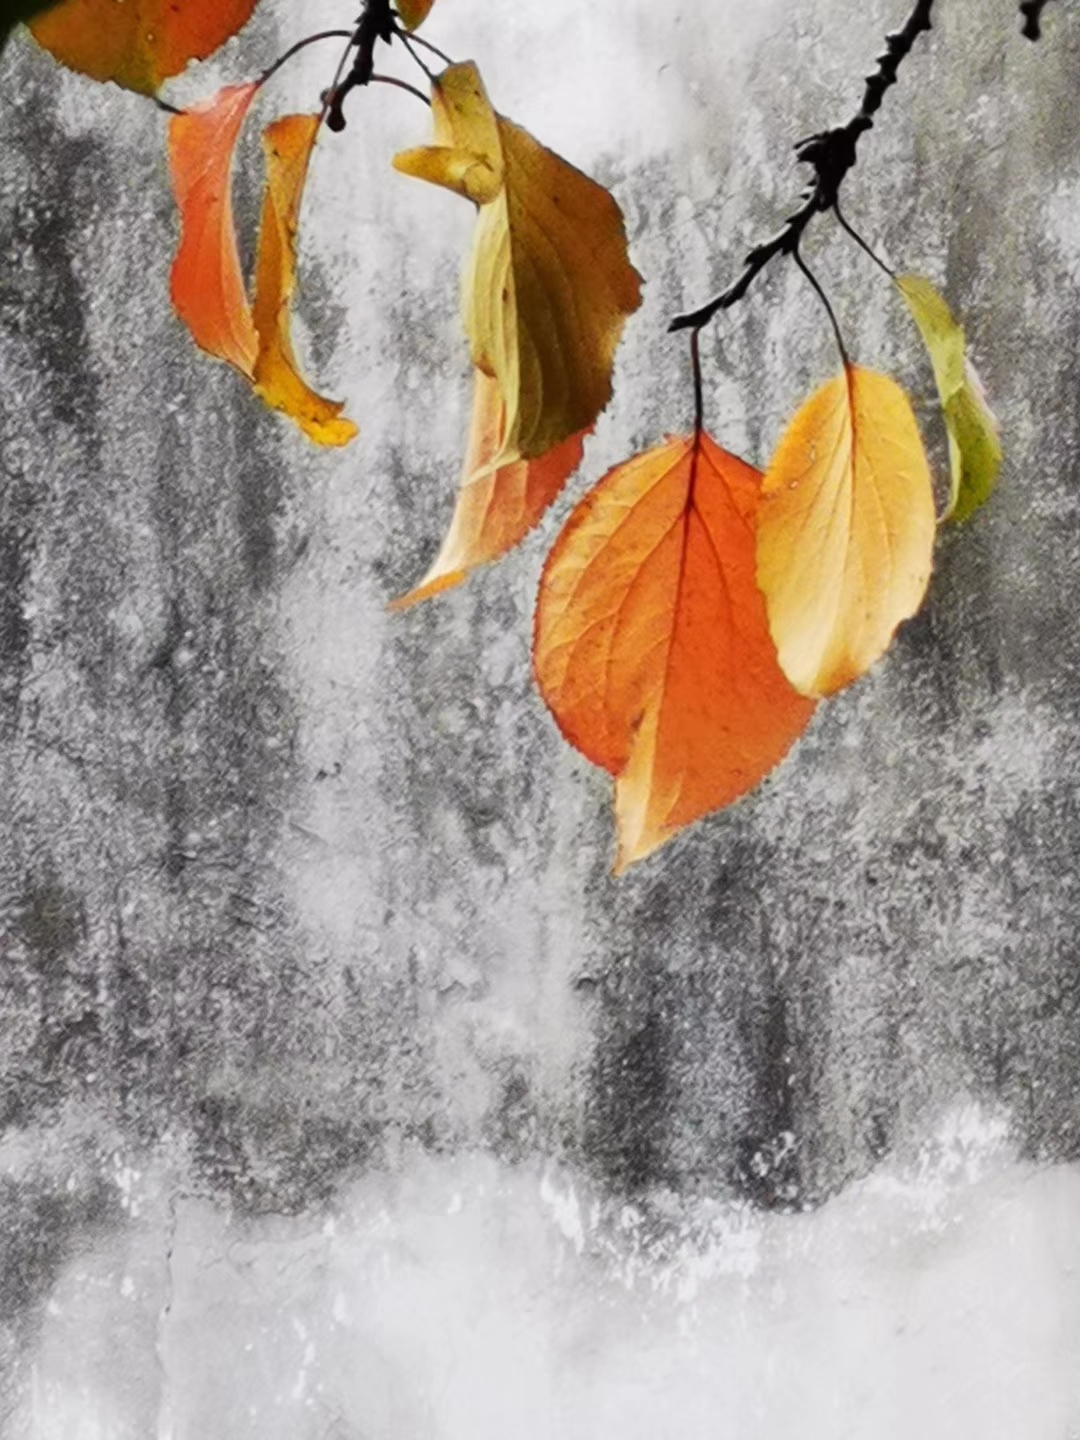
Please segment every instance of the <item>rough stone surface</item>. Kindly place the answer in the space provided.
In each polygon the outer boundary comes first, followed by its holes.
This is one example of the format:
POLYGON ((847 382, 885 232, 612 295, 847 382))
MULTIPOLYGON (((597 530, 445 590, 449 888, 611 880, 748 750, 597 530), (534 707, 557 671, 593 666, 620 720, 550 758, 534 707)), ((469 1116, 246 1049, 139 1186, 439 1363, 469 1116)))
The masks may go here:
MULTIPOLYGON (((615 402, 588 444, 582 473, 521 552, 441 600, 395 616, 384 607, 423 572, 449 513, 469 401, 455 285, 472 218, 461 201, 392 173, 387 155, 427 137, 428 117, 390 89, 354 97, 348 131, 319 149, 304 226, 302 320, 310 364, 363 427, 352 448, 318 454, 186 340, 165 298, 176 228, 163 157, 164 118, 143 100, 90 85, 13 40, 0 80, 0 1436, 217 1440, 221 1437, 631 1436, 664 1433, 652 1398, 636 1421, 626 1390, 687 1396, 680 1434, 711 1437, 710 1407, 733 1397, 747 1437, 787 1435, 801 1410, 707 1381, 711 1344, 738 1363, 738 1307, 763 1354, 782 1341, 768 1286, 789 1284, 801 1317, 818 1304, 799 1236, 833 1277, 846 1266, 883 1334, 924 1231, 866 1189, 876 1168, 928 1187, 940 1126, 970 1112, 1010 1162, 955 1200, 966 1218, 954 1275, 933 1212, 919 1317, 975 1274, 1000 1199, 1049 1294, 1077 1232, 1060 1220, 1080 1157, 1080 753, 1075 712, 1080 691, 1080 420, 1074 364, 1080 337, 1080 14, 1050 6, 1039 47, 1018 39, 1012 5, 953 0, 906 66, 845 190, 845 211, 893 265, 930 273, 954 302, 1003 430, 1007 461, 997 496, 973 522, 943 537, 928 603, 873 674, 819 712, 806 739, 759 792, 614 880, 607 781, 563 745, 529 677, 530 606, 546 546, 588 478, 690 418, 686 345, 663 334, 667 317, 721 285, 797 194, 791 142, 849 114, 869 64, 903 4, 789 0, 515 4, 510 18, 475 0, 439 0, 431 36, 481 64, 496 104, 615 190, 648 287, 619 359, 615 402), (701 1216, 717 1211, 770 1258, 710 1292, 700 1333, 695 1300, 643 1339, 630 1265, 678 1293, 671 1255, 708 1255, 701 1216), (504 1389, 485 1390, 505 1344, 558 1330, 563 1246, 574 1278, 563 1347, 504 1389), (317 1404, 286 1370, 268 1329, 289 1334, 338 1398, 317 1404), (475 1325, 456 1381, 454 1341, 408 1309, 443 1305, 449 1335, 458 1291, 475 1325), (425 1228, 466 1193, 498 1241, 425 1228), (572 1371, 581 1387, 560 1412, 536 1399, 572 1371), (849 1222, 870 1248, 844 1262, 837 1227, 849 1222), (883 1260, 877 1227, 897 1227, 900 1260, 883 1260), (512 1284, 532 1296, 513 1332, 512 1284), (1047 1215, 1058 1251, 1032 1237, 1047 1215)), ((708 422, 721 441, 763 463, 791 407, 836 361, 814 294, 782 265, 705 338, 708 422)), ((807 242, 856 357, 908 383, 940 459, 931 377, 911 327, 878 271, 824 219, 807 242)), ((896 1361, 931 1397, 888 1431, 882 1379, 861 1412, 846 1389, 850 1434, 1080 1435, 1074 1364, 1029 1371, 1051 1388, 1010 1430, 1028 1381, 994 1391, 980 1428, 951 1430, 925 1348, 896 1361)), ((297 8, 281 2, 175 92, 182 100, 261 67, 298 33, 343 20, 332 0, 297 8)), ((330 46, 278 76, 265 110, 312 106, 334 63, 330 46)), ((1067 1355, 1080 1319, 1072 1291, 1049 1332, 1017 1320, 1016 1355, 1067 1355)), ((859 1306, 842 1326, 836 1385, 855 1385, 859 1306)), ((237 188, 246 233, 256 212, 253 140, 237 188)), ((814 1377, 814 1323, 798 1320, 799 1374, 814 1377)), ((805 1414, 835 1437, 824 1387, 805 1414)), ((743 1242, 724 1231, 722 1273, 743 1242)))

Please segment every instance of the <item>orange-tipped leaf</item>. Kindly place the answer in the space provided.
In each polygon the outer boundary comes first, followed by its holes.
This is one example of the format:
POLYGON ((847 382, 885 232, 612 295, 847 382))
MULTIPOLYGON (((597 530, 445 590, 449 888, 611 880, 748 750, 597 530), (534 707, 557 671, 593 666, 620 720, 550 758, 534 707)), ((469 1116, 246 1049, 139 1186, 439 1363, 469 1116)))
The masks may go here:
POLYGON ((688 824, 744 795, 777 764, 807 724, 815 705, 795 692, 779 668, 755 574, 755 543, 760 474, 703 435, 669 441, 611 470, 574 510, 545 564, 538 600, 534 657, 538 686, 564 734, 584 755, 616 777, 617 871, 644 857, 688 824))
POLYGON ((343 445, 355 436, 358 427, 350 420, 341 416, 342 404, 320 396, 299 376, 290 336, 290 304, 296 285, 297 233, 302 195, 319 123, 318 115, 287 115, 268 126, 263 134, 266 178, 258 244, 253 311, 257 350, 253 379, 263 401, 292 418, 312 441, 327 446, 343 445))
POLYGON ((497 381, 479 370, 475 374, 472 422, 460 489, 450 527, 435 560, 420 584, 393 604, 400 609, 460 584, 473 568, 498 559, 522 539, 556 497, 580 462, 586 431, 570 437, 538 460, 506 459, 503 444, 506 416, 497 381))
POLYGON ((170 119, 168 144, 170 171, 181 220, 181 239, 171 272, 171 294, 174 307, 201 349, 233 365, 250 379, 254 372, 258 342, 242 278, 231 201, 232 160, 240 130, 258 86, 254 83, 226 87, 209 101, 170 119))

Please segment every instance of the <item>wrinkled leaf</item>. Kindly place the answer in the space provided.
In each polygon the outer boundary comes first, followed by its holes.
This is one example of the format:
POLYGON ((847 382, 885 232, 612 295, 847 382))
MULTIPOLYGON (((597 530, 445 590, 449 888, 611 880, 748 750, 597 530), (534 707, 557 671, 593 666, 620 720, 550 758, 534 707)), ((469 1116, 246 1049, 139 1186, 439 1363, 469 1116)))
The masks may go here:
POLYGON ((464 321, 476 367, 496 379, 506 412, 503 442, 507 456, 534 460, 591 425, 610 399, 613 356, 626 318, 640 304, 640 278, 628 262, 622 214, 609 193, 492 109, 474 64, 451 65, 432 85, 436 145, 399 153, 394 163, 403 172, 447 187, 479 204, 478 228, 463 293, 464 321))
POLYGON ((795 693, 780 669, 755 575, 755 536, 761 475, 704 436, 674 439, 611 470, 572 512, 545 565, 538 599, 534 657, 539 687, 566 738, 583 754, 616 777, 617 871, 644 857, 683 827, 745 793, 778 763, 807 724, 814 703, 795 693))
POLYGON ((414 30, 422 24, 433 7, 434 0, 397 0, 396 7, 403 23, 408 30, 414 30))
POLYGON ((499 558, 518 543, 537 522, 580 462, 586 432, 570 437, 538 460, 506 459, 503 444, 505 413, 496 380, 477 370, 469 441, 457 503, 449 530, 431 567, 419 585, 393 604, 400 609, 459 584, 471 569, 499 558))
POLYGON ((979 377, 966 356, 964 330, 953 316, 944 298, 928 280, 916 275, 898 275, 897 284, 918 327, 931 360, 948 434, 950 461, 950 500, 942 519, 960 521, 970 517, 991 495, 1003 459, 997 420, 987 404, 979 377))
POLYGON ((318 115, 287 115, 267 127, 263 134, 266 180, 257 253, 253 314, 258 346, 253 376, 257 392, 268 404, 293 418, 311 440, 324 445, 344 445, 358 433, 354 422, 340 416, 343 404, 325 399, 313 391, 297 372, 290 334, 289 306, 295 287, 297 229, 302 195, 319 121, 318 115))
POLYGON ((258 0, 65 0, 29 23, 36 40, 65 65, 100 81, 111 81, 132 90, 152 95, 165 79, 180 72, 191 60, 206 58, 243 27, 251 15, 258 0))
POLYGON ((227 87, 206 102, 170 119, 168 147, 172 182, 181 218, 181 240, 171 273, 172 303, 198 345, 211 354, 232 364, 248 378, 253 377, 258 342, 240 268, 231 199, 232 158, 240 130, 258 86, 254 83, 227 87))
POLYGON ((783 670, 797 690, 808 695, 829 695, 862 675, 886 650, 899 623, 917 612, 929 581, 935 530, 932 483, 916 422, 904 392, 890 378, 850 365, 805 401, 781 438, 765 478, 758 532, 758 582, 765 596, 771 629, 783 670))

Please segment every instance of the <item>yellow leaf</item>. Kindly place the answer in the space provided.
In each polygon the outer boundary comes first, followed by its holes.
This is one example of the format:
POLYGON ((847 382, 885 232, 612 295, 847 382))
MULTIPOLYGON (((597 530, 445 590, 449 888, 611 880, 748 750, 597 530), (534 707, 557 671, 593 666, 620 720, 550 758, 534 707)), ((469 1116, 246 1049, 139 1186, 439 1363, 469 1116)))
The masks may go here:
POLYGON ((403 172, 452 189, 480 206, 477 234, 463 289, 464 321, 476 367, 495 378, 507 413, 503 441, 507 456, 533 460, 591 425, 610 399, 612 360, 626 318, 640 304, 640 277, 628 262, 622 214, 609 193, 492 109, 475 66, 471 62, 450 66, 432 85, 436 145, 399 153, 394 163, 403 172))
POLYGON ((920 331, 933 368, 948 434, 950 461, 950 500, 942 519, 960 521, 970 517, 991 495, 1003 458, 997 420, 987 404, 979 378, 966 356, 964 330, 953 316, 945 300, 929 281, 918 275, 900 275, 896 282, 920 331))
POLYGON ((502 444, 506 414, 494 379, 476 370, 474 403, 468 448, 458 498, 451 525, 436 558, 420 585, 392 603, 392 609, 401 609, 462 583, 471 569, 497 559, 518 543, 539 519, 581 461, 585 432, 570 437, 538 459, 507 458, 502 444))
POLYGON ((297 228, 302 194, 314 141, 319 127, 319 116, 287 115, 267 127, 263 136, 267 172, 257 252, 253 314, 259 345, 254 371, 255 389, 267 403, 291 417, 313 441, 325 445, 344 445, 358 433, 354 422, 340 416, 342 405, 317 395, 298 374, 290 337, 289 308, 295 285, 297 228))
POLYGON ((818 389, 801 407, 782 436, 766 476, 758 530, 757 573, 782 668, 797 691, 812 696, 829 695, 862 675, 886 650, 899 623, 917 612, 929 580, 935 531, 932 483, 917 426, 905 393, 888 377, 848 365, 844 372, 818 389))
POLYGON ((404 24, 408 30, 415 30, 426 18, 433 6, 435 0, 397 0, 396 8, 404 24))

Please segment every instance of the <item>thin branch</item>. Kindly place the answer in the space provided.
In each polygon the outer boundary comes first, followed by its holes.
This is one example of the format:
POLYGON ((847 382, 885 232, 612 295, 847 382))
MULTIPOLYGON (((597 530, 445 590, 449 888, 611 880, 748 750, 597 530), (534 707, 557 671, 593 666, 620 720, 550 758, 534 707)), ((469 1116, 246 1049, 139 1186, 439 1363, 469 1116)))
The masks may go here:
POLYGON ((445 65, 452 65, 456 62, 438 47, 424 37, 414 32, 406 32, 399 25, 395 32, 402 38, 408 37, 410 42, 421 46, 443 61, 445 65))
POLYGON ((1019 6, 1022 23, 1021 32, 1023 36, 1033 41, 1038 41, 1041 37, 1041 13, 1049 0, 1022 0, 1019 6))
POLYGON ((369 83, 382 83, 401 89, 419 98, 430 109, 431 101, 422 91, 407 82, 397 78, 373 72, 369 78, 369 83))
POLYGON ((779 254, 794 255, 812 216, 833 207, 843 180, 856 163, 858 140, 872 127, 886 91, 897 81, 899 66, 910 52, 919 33, 930 30, 933 0, 916 0, 905 25, 886 36, 886 49, 877 61, 877 69, 866 80, 861 107, 846 125, 810 137, 795 146, 797 159, 814 167, 814 178, 797 209, 773 237, 755 247, 746 258, 743 271, 730 287, 699 309, 676 317, 671 323, 670 330, 703 326, 721 310, 729 308, 743 297, 758 274, 779 254))
POLYGON ((791 253, 796 265, 802 272, 816 292, 828 315, 845 369, 850 368, 850 361, 836 315, 819 281, 805 262, 797 246, 791 253))
POLYGON ((847 233, 885 274, 891 280, 896 281, 896 274, 876 252, 860 233, 850 224, 841 210, 838 197, 833 203, 833 212, 838 222, 847 233))
POLYGON ((694 431, 695 437, 699 437, 703 427, 703 386, 699 344, 700 328, 695 328, 691 332, 690 343, 693 380, 694 408, 694 431))
POLYGON ((432 71, 413 47, 413 37, 406 31, 400 27, 396 27, 394 33, 401 41, 410 57, 423 71, 429 81, 434 81, 435 77, 432 71))
POLYGON ((295 43, 262 72, 257 83, 261 86, 278 70, 294 56, 307 47, 315 43, 332 38, 343 38, 352 40, 352 30, 332 29, 311 35, 295 43))

